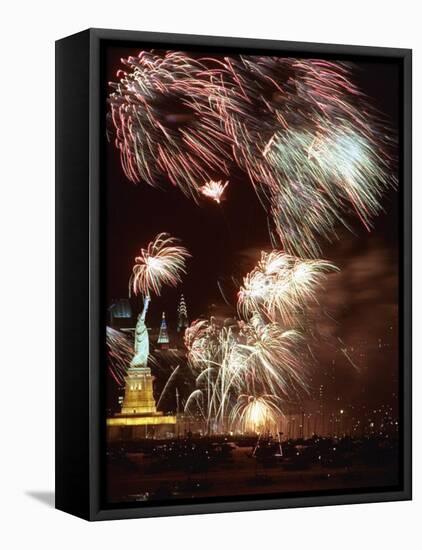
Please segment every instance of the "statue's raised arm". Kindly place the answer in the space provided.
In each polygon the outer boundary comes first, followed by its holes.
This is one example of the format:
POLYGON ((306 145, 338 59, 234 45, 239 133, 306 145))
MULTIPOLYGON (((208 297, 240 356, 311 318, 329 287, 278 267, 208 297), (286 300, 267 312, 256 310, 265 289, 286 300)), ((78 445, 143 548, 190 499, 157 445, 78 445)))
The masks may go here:
POLYGON ((141 315, 143 322, 145 322, 146 315, 151 299, 149 295, 146 295, 144 299, 143 309, 141 315))

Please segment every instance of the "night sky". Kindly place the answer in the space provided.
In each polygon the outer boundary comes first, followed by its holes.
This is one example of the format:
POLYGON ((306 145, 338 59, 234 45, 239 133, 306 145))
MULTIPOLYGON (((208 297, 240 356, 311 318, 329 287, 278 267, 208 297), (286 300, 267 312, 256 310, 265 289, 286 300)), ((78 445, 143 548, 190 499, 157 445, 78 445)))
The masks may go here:
MULTIPOLYGON (((169 183, 163 180, 161 190, 144 184, 135 185, 128 181, 121 167, 118 152, 112 143, 106 143, 105 182, 107 193, 106 231, 107 305, 114 299, 126 297, 134 257, 159 233, 163 231, 181 239, 192 255, 182 285, 175 289, 164 288, 161 297, 154 297, 148 313, 148 325, 158 326, 162 311, 166 312, 169 325, 175 326, 176 310, 181 291, 185 295, 190 320, 209 315, 211 305, 215 304, 215 311, 225 316, 235 315, 235 310, 225 305, 217 285, 219 280, 228 300, 235 305, 236 281, 240 283, 244 275, 254 267, 261 251, 270 249, 266 215, 246 175, 234 168, 231 172, 224 202, 220 205, 205 199, 198 206, 169 183)), ((321 257, 335 263, 341 271, 328 277, 315 312, 315 330, 318 336, 314 348, 313 382, 316 389, 323 382, 330 393, 328 398, 368 404, 391 403, 398 388, 398 192, 388 191, 382 201, 385 212, 374 219, 374 228, 369 234, 357 219, 350 217, 353 233, 338 227, 338 238, 331 243, 321 241, 321 257)), ((399 84, 398 67, 392 63, 358 62, 354 79, 376 108, 388 118, 394 129, 398 127, 399 84)), ((108 48, 105 81, 116 81, 115 73, 121 67, 120 58, 138 54, 138 48, 108 48)))

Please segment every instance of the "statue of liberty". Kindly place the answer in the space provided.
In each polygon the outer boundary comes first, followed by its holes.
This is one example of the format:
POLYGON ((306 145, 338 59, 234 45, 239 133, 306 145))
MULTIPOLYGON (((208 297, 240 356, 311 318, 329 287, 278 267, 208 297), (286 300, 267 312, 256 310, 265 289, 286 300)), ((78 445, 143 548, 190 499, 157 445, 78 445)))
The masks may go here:
POLYGON ((159 233, 153 241, 149 243, 147 249, 141 249, 140 255, 136 257, 129 283, 129 298, 133 290, 135 295, 142 294, 144 298, 143 310, 138 317, 135 331, 134 354, 130 364, 130 368, 146 368, 149 354, 149 337, 147 328, 145 324, 145 319, 150 301, 150 291, 159 296, 163 283, 175 287, 181 280, 181 273, 185 273, 185 259, 191 256, 183 246, 176 246, 177 240, 165 233, 159 233))
POLYGON ((148 330, 145 323, 146 314, 148 309, 149 303, 151 299, 148 294, 144 299, 144 303, 142 312, 138 316, 135 332, 134 345, 134 355, 129 366, 132 368, 146 368, 149 354, 149 339, 148 330))

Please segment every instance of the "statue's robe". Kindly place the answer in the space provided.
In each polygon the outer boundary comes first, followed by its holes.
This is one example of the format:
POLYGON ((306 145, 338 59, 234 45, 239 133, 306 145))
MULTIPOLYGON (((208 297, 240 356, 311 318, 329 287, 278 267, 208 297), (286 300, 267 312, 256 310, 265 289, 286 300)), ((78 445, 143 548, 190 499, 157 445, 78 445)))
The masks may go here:
POLYGON ((149 354, 149 337, 148 330, 145 323, 145 319, 150 299, 147 296, 144 301, 144 305, 142 313, 139 314, 135 331, 134 348, 134 354, 130 366, 134 368, 146 367, 149 354))

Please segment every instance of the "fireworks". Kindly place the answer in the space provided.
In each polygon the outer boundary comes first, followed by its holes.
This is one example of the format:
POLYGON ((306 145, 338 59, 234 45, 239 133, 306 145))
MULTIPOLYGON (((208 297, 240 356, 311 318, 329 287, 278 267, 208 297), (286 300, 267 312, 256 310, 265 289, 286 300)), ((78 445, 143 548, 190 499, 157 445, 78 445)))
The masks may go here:
POLYGON ((280 407, 279 399, 275 396, 270 395, 258 396, 241 395, 231 413, 231 423, 234 428, 244 432, 261 433, 270 432, 276 430, 280 417, 283 416, 280 407))
POLYGON ((238 295, 238 309, 241 320, 227 320, 222 327, 214 320, 196 320, 185 331, 185 341, 189 362, 196 375, 196 388, 186 403, 187 413, 193 407, 200 411, 210 431, 212 424, 217 431, 226 431, 229 425, 238 429, 257 431, 258 427, 269 426, 279 414, 282 400, 289 401, 308 391, 307 344, 302 327, 302 316, 316 297, 316 292, 326 275, 336 269, 332 264, 322 260, 303 260, 273 249, 270 253, 263 252, 257 265, 245 278, 238 295))
POLYGON ((107 356, 109 372, 119 386, 123 386, 125 379, 127 369, 133 356, 133 345, 129 339, 121 332, 110 327, 107 327, 106 332, 107 356))
MULTIPOLYGON (((317 303, 317 294, 326 276, 338 269, 328 261, 319 259, 321 238, 334 240, 338 226, 348 227, 352 214, 370 231, 373 218, 381 211, 380 198, 387 188, 396 186, 395 159, 391 153, 394 143, 390 132, 352 81, 351 66, 325 60, 251 56, 195 58, 180 52, 143 51, 137 56, 122 60, 128 72, 121 71, 109 97, 111 133, 121 156, 122 167, 129 180, 156 186, 167 180, 197 202, 200 195, 221 204, 229 182, 226 178, 231 168, 242 170, 268 214, 270 239, 276 250, 261 253, 260 262, 244 277, 237 296, 238 318, 222 324, 213 319, 196 321, 186 329, 184 338, 189 363, 197 384, 185 403, 185 413, 200 412, 209 430, 225 431, 231 427, 245 431, 263 431, 275 426, 282 413, 282 404, 308 389, 305 327, 310 305, 317 303)), ((186 261, 191 254, 172 237, 162 232, 136 258, 129 284, 129 291, 149 298, 151 292, 159 296, 163 285, 177 286, 186 270, 186 261)), ((122 377, 122 362, 117 354, 112 372, 122 377)))
POLYGON ((220 204, 223 194, 229 182, 227 181, 223 184, 221 180, 219 181, 210 181, 200 188, 200 192, 205 196, 213 200, 218 204, 220 204))
MULTIPOLYGON (((349 69, 343 64, 321 60, 249 56, 241 56, 234 58, 224 58, 218 78, 225 92, 216 106, 228 137, 232 140, 234 159, 248 175, 262 203, 271 215, 275 230, 285 250, 293 254, 316 257, 319 253, 318 236, 332 239, 335 234, 335 224, 341 223, 347 226, 347 214, 351 212, 358 216, 368 230, 371 225, 371 218, 381 210, 380 198, 385 188, 396 184, 390 151, 392 140, 363 95, 351 82, 349 69)), ((217 78, 214 70, 210 80, 217 78)))
POLYGON ((298 389, 306 390, 306 370, 301 349, 302 338, 299 332, 293 330, 285 331, 276 323, 266 324, 255 318, 249 322, 236 321, 231 325, 222 327, 206 321, 197 321, 187 331, 189 343, 188 358, 193 371, 197 373, 196 380, 196 388, 186 403, 185 409, 188 413, 192 407, 199 409, 210 430, 212 424, 217 431, 224 431, 232 424, 241 425, 244 419, 239 419, 241 395, 273 395, 279 399, 283 396, 290 399, 298 389))
POLYGON ((290 399, 298 389, 307 390, 307 383, 306 368, 304 362, 304 355, 301 350, 304 339, 302 334, 298 330, 292 329, 286 330, 278 323, 265 323, 256 316, 249 323, 244 323, 242 333, 243 339, 238 343, 236 351, 238 358, 238 363, 242 365, 242 375, 248 383, 247 389, 252 392, 265 391, 290 399))
POLYGON ((219 430, 223 430, 226 411, 231 398, 230 392, 234 385, 234 371, 232 362, 235 355, 236 329, 232 327, 220 327, 213 321, 198 320, 186 329, 185 340, 188 351, 188 359, 193 371, 197 373, 196 384, 198 388, 191 395, 185 404, 185 411, 189 413, 192 406, 198 407, 209 429, 212 421, 219 430))
POLYGON ((278 251, 273 251, 269 253, 262 252, 261 259, 258 264, 244 279, 238 295, 238 310, 247 318, 257 314, 271 321, 276 321, 279 317, 284 325, 288 325, 297 319, 297 315, 302 313, 307 303, 316 299, 315 292, 328 272, 336 270, 335 266, 323 260, 302 260, 278 251))
POLYGON ((129 293, 140 294, 145 296, 149 296, 150 292, 160 295, 161 289, 164 284, 174 286, 181 282, 181 275, 185 273, 185 260, 191 256, 186 249, 182 246, 177 245, 178 241, 174 238, 165 233, 160 233, 156 237, 148 246, 146 249, 141 249, 140 256, 135 258, 135 264, 129 282, 129 293))
POLYGON ((143 181, 157 187, 163 177, 196 201, 199 193, 219 203, 227 183, 214 178, 226 174, 236 164, 247 174, 261 202, 271 217, 273 229, 285 251, 299 256, 317 257, 320 251, 317 236, 334 239, 336 224, 348 225, 349 213, 357 216, 369 231, 374 216, 381 211, 380 198, 385 189, 397 184, 391 152, 393 141, 388 130, 352 81, 350 68, 344 64, 322 60, 251 56, 194 59, 181 52, 142 52, 139 56, 121 60, 129 72, 118 71, 119 82, 110 84, 114 90, 109 97, 111 127, 124 171, 131 181, 143 181))
POLYGON ((219 94, 218 85, 203 77, 204 65, 180 52, 151 52, 143 51, 137 56, 122 60, 128 71, 118 71, 118 83, 109 83, 114 91, 109 95, 110 117, 110 130, 120 154, 122 167, 129 180, 133 182, 142 181, 157 187, 163 178, 167 178, 175 186, 180 188, 186 195, 197 199, 200 184, 219 174, 228 172, 227 138, 212 107, 219 94))

